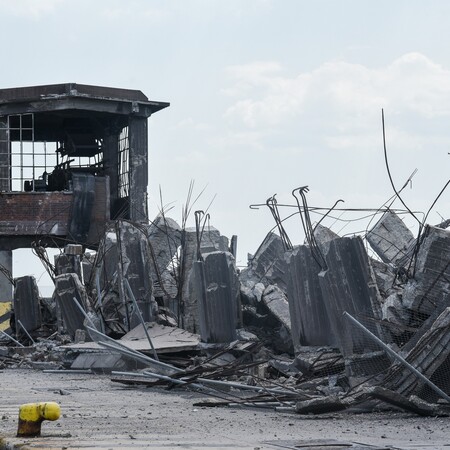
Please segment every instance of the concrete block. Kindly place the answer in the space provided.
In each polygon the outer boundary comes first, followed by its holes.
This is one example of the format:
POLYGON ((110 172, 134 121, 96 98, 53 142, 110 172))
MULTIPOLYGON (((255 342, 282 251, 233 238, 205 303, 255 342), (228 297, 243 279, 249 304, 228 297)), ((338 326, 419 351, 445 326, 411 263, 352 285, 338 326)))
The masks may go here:
POLYGON ((408 258, 415 244, 414 236, 397 214, 391 211, 387 211, 383 215, 371 230, 367 233, 366 238, 373 249, 384 262, 393 264, 396 266, 401 266, 405 258, 408 258))
POLYGON ((423 234, 423 238, 416 259, 414 278, 409 280, 405 286, 403 294, 403 304, 408 308, 416 313, 420 313, 425 316, 429 315, 440 305, 450 305, 450 231, 432 226, 427 226, 423 234))
POLYGON ((332 331, 337 339, 339 346, 344 356, 351 355, 355 353, 364 353, 365 347, 370 348, 374 345, 366 336, 360 333, 356 333, 343 316, 344 310, 356 318, 362 316, 368 320, 377 319, 372 322, 371 331, 379 337, 383 337, 379 326, 374 324, 381 319, 381 297, 378 290, 373 272, 361 237, 347 237, 332 240, 326 259, 328 270, 319 274, 320 285, 324 302, 328 315, 332 331))
POLYGON ((41 327, 41 315, 39 297, 39 292, 35 278, 31 276, 23 276, 15 279, 16 285, 14 291, 13 311, 14 310, 16 333, 20 336, 25 336, 25 334, 18 323, 19 319, 29 333, 41 327))
POLYGON ((199 302, 199 325, 202 341, 210 343, 219 343, 235 341, 237 337, 236 330, 238 323, 237 309, 240 309, 239 301, 238 280, 233 256, 228 252, 213 252, 207 254, 204 261, 195 261, 191 279, 193 295, 197 297, 199 302))
POLYGON ((289 279, 287 293, 289 303, 292 332, 292 337, 295 351, 299 351, 302 346, 311 346, 336 345, 336 339, 333 333, 324 299, 320 285, 318 275, 320 268, 314 259, 308 246, 299 246, 293 250, 288 268, 289 279))

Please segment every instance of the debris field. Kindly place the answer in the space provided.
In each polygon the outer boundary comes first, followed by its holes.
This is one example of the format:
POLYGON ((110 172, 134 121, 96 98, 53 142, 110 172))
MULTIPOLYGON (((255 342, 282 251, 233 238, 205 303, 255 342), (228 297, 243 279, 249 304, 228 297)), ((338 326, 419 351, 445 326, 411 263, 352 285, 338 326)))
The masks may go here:
POLYGON ((43 247, 34 247, 55 283, 53 298, 41 298, 35 278, 28 276, 15 278, 11 329, 0 336, 0 368, 35 368, 51 373, 107 373, 112 382, 129 386, 164 387, 168 390, 189 389, 203 394, 194 406, 210 407, 239 406, 264 408, 301 414, 319 414, 345 410, 370 412, 401 409, 423 416, 447 416, 450 397, 450 234, 447 223, 422 226, 416 238, 393 209, 385 208, 378 221, 364 235, 340 236, 321 224, 312 224, 306 199, 307 187, 294 191, 306 237, 304 245, 293 245, 285 232, 274 196, 266 202, 275 219, 278 234, 270 232, 242 270, 236 267, 237 236, 228 239, 209 223, 209 215, 195 211, 195 228, 189 228, 161 213, 149 225, 124 219, 111 221, 95 252, 76 244, 67 244, 52 263, 43 247))

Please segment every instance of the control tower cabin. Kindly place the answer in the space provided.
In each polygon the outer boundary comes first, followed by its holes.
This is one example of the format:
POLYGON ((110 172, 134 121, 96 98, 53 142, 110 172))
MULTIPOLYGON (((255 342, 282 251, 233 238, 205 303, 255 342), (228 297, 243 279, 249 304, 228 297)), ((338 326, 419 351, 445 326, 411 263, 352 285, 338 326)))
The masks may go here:
MULTIPOLYGON (((13 249, 32 247, 34 241, 44 243, 48 246, 62 246, 68 243, 79 243, 91 248, 96 247, 108 221, 120 218, 147 223, 148 147, 147 119, 154 113, 169 106, 169 103, 150 101, 141 91, 69 83, 52 85, 0 89, 0 265, 11 271, 13 249)), ((4 295, 0 279, 0 302, 9 300, 4 295)))

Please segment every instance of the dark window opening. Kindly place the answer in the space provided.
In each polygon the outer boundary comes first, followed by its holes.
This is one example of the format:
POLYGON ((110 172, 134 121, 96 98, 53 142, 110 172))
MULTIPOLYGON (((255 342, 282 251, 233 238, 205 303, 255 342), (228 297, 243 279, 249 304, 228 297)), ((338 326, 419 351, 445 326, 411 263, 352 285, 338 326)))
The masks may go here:
POLYGON ((129 148, 128 127, 124 127, 121 132, 119 139, 118 166, 119 175, 118 180, 118 198, 127 198, 129 195, 129 148))
POLYGON ((103 175, 103 139, 96 138, 91 131, 78 128, 68 128, 53 143, 36 139, 35 114, 8 115, 7 127, 0 135, 0 140, 8 145, 0 146, 7 149, 8 154, 0 155, 0 185, 5 189, 6 185, 10 191, 22 192, 39 191, 56 191, 71 190, 71 179, 74 172, 86 172, 96 175, 103 175))

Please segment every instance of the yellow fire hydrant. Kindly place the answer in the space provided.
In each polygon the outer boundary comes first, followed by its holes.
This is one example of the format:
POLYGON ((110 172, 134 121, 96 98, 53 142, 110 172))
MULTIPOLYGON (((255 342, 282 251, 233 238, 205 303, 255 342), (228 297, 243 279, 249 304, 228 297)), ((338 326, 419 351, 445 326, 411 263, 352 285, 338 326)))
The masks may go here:
POLYGON ((41 425, 44 420, 56 421, 60 416, 60 406, 55 402, 42 402, 40 403, 30 403, 21 405, 19 409, 19 420, 17 437, 33 437, 40 436, 41 430, 41 425))

